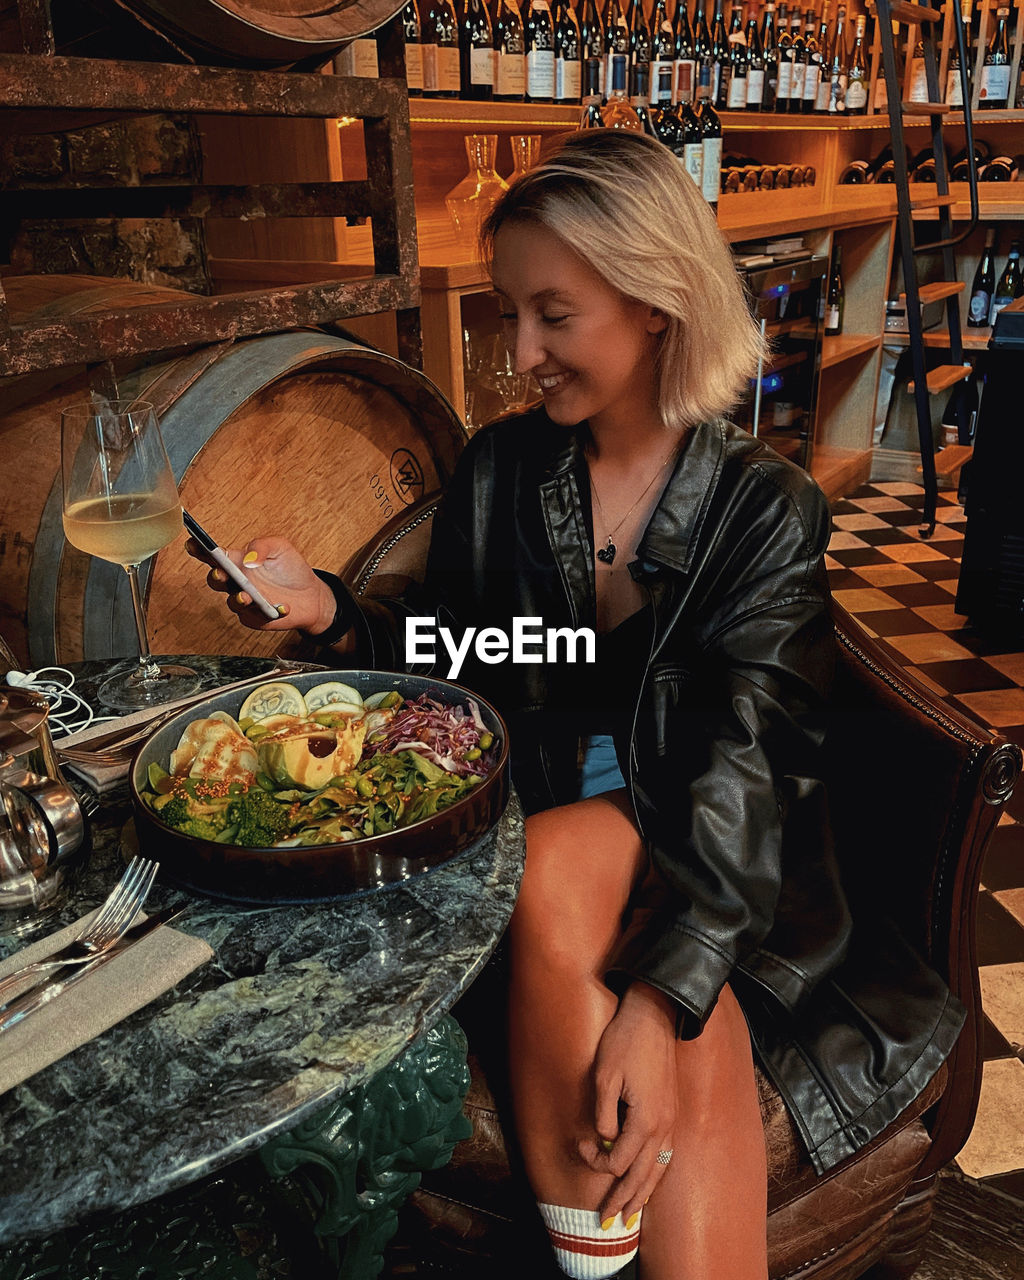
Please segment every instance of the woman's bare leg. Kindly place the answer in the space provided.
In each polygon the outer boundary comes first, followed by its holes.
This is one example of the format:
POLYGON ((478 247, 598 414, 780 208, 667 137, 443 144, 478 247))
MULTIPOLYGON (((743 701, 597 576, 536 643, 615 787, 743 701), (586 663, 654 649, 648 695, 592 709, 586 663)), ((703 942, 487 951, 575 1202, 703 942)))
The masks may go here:
MULTIPOLYGON (((532 1188, 540 1202, 595 1210, 609 1187, 608 1176, 591 1171, 576 1152, 579 1138, 594 1131, 594 1100, 591 1069, 600 1037, 616 1012, 617 999, 602 982, 606 959, 621 935, 623 911, 647 866, 641 840, 629 816, 624 793, 620 792, 537 814, 527 822, 527 870, 509 933, 511 980, 509 1003, 510 1075, 520 1143, 532 1188)), ((765 1156, 746 1023, 728 988, 699 1039, 678 1044, 680 1097, 673 1161, 644 1212, 640 1259, 642 1280, 763 1280, 765 1273, 765 1156)))

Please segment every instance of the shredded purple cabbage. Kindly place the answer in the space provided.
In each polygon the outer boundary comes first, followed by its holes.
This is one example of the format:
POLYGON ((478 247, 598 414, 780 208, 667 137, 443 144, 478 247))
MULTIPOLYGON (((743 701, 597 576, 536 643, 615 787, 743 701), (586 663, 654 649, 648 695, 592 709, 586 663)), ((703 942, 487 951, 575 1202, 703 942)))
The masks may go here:
POLYGON ((477 775, 486 776, 493 762, 493 747, 483 752, 474 760, 465 760, 466 752, 479 748, 480 736, 487 729, 480 716, 478 706, 470 699, 470 712, 458 705, 447 705, 432 699, 425 693, 418 698, 407 702, 384 727, 370 735, 364 745, 363 754, 368 757, 379 751, 392 753, 404 750, 416 750, 447 771, 460 776, 477 775))

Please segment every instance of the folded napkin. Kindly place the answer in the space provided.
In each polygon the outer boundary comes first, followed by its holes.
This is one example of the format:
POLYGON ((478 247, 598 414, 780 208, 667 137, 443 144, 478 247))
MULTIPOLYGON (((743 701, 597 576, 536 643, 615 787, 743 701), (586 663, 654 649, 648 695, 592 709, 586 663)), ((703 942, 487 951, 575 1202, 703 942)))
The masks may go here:
MULTIPOLYGON (((148 708, 114 719, 102 719, 76 733, 54 740, 54 744, 58 749, 69 746, 87 747, 91 740, 121 729, 127 730, 157 719, 178 704, 170 703, 153 708, 148 708)), ((86 764, 62 759, 61 768, 72 773, 83 780, 100 796, 112 791, 127 778, 131 761, 129 756, 122 763, 110 766, 93 763, 86 764)), ((182 706, 194 701, 193 697, 180 700, 182 706)), ((212 696, 217 690, 211 690, 208 696, 212 696)))
MULTIPOLYGON (((185 976, 211 959, 214 953, 205 941, 163 925, 118 956, 112 958, 51 1000, 0 1034, 0 1093, 4 1092, 93 1039, 180 982, 185 976)), ((77 922, 26 947, 0 963, 0 978, 33 961, 44 959, 75 939, 96 913, 92 912, 77 922)))

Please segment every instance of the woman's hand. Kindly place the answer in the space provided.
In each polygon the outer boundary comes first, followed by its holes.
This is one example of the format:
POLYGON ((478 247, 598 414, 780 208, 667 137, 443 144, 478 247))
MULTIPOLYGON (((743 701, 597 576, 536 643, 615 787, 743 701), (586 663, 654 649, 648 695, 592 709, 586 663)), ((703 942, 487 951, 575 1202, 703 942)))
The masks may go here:
POLYGON ((616 1179, 598 1209, 602 1223, 620 1211, 625 1222, 644 1205, 668 1167, 657 1163, 658 1152, 672 1147, 677 1105, 675 1002, 644 982, 634 982, 627 990, 600 1041, 594 1063, 596 1135, 579 1143, 580 1156, 595 1172, 611 1173, 616 1179), (623 1121, 620 1129, 620 1102, 625 1104, 623 1121))
POLYGON ((334 619, 336 606, 332 591, 313 571, 304 558, 287 539, 272 536, 253 539, 244 550, 225 549, 229 558, 241 568, 254 585, 270 602, 283 608, 282 617, 272 620, 252 604, 251 597, 239 588, 226 572, 212 563, 194 539, 188 539, 186 549, 190 556, 212 566, 206 581, 211 588, 228 596, 228 608, 250 629, 275 631, 297 628, 316 635, 326 630, 334 619))

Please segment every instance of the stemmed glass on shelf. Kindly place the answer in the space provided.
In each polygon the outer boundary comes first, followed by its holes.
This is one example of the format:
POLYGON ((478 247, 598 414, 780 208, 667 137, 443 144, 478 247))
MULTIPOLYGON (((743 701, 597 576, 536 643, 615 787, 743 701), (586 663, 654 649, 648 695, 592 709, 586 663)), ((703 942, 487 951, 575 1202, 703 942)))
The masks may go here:
POLYGON ((122 566, 128 575, 140 652, 139 665, 131 672, 113 675, 100 685, 97 696, 107 705, 120 710, 132 710, 166 703, 196 690, 199 678, 190 667, 156 662, 151 655, 144 603, 138 573, 140 564, 172 541, 183 531, 181 504, 153 405, 145 402, 96 399, 62 409, 63 526, 67 541, 85 553, 122 566))

